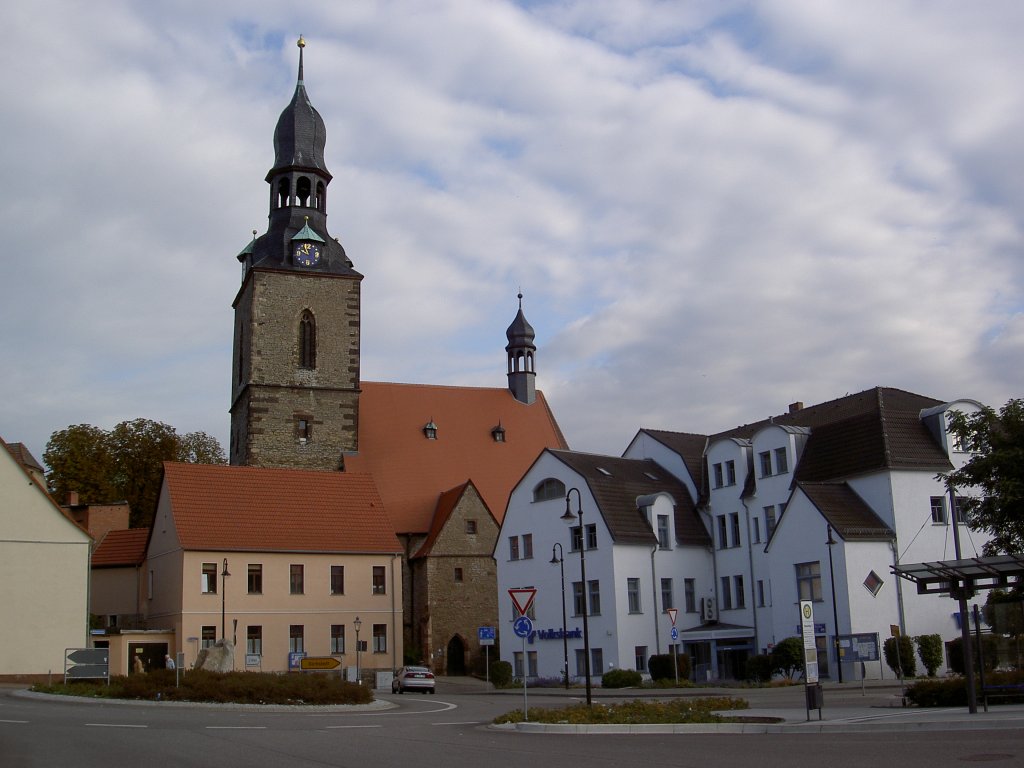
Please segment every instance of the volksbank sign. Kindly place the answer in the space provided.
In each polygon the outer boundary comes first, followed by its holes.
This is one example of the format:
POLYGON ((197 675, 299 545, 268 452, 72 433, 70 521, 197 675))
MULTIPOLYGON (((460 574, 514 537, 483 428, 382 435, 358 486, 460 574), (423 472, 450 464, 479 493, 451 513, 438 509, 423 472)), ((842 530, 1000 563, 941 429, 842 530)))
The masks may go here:
POLYGON ((531 633, 527 639, 528 643, 532 644, 535 639, 544 640, 562 640, 563 636, 568 639, 582 639, 582 630, 578 628, 569 630, 553 629, 537 630, 531 633))

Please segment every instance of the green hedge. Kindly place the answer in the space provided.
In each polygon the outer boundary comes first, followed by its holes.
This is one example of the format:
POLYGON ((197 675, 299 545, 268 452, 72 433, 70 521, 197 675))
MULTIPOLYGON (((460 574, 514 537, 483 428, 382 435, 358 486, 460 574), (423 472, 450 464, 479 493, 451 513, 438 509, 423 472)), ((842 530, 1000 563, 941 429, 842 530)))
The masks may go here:
MULTIPOLYGON (((676 666, 673 662, 672 654, 656 654, 650 656, 648 662, 648 670, 653 680, 674 680, 676 676, 676 666)), ((690 657, 686 654, 676 654, 676 662, 678 669, 678 676, 680 680, 688 680, 690 676, 691 664, 690 657)))
POLYGON ((616 688, 637 687, 641 685, 643 679, 641 673, 635 670, 611 669, 603 674, 600 685, 604 688, 616 688))

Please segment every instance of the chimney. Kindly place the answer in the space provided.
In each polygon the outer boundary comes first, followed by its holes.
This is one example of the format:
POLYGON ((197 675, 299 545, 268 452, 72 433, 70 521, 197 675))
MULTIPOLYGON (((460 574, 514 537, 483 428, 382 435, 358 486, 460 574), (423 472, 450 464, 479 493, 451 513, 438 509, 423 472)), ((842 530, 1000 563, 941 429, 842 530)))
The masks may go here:
POLYGON ((792 402, 788 407, 789 414, 793 414, 803 410, 805 404, 801 401, 792 402))
POLYGON ((77 491, 69 491, 67 497, 67 505, 73 507, 78 506, 79 502, 79 495, 77 491))

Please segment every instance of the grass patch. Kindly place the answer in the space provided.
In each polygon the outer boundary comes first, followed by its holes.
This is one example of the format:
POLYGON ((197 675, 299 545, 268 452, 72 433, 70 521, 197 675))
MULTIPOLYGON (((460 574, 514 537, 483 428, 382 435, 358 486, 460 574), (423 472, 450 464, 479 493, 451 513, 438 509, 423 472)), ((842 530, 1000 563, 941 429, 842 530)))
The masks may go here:
POLYGON ((34 685, 31 690, 45 693, 96 698, 258 704, 316 705, 339 704, 365 704, 374 700, 370 688, 341 680, 338 676, 321 674, 279 674, 248 672, 217 673, 201 670, 189 670, 181 674, 179 687, 175 685, 175 672, 171 670, 155 670, 145 674, 112 677, 109 686, 103 681, 87 680, 51 685, 34 685))
MULTIPOLYGON (((558 724, 671 724, 728 722, 733 719, 714 714, 715 710, 743 710, 749 707, 747 700, 730 697, 709 697, 705 698, 683 699, 662 702, 638 700, 608 705, 596 703, 591 707, 581 704, 560 708, 530 707, 529 712, 529 722, 558 724)), ((522 710, 518 709, 493 719, 495 724, 524 722, 522 710)))

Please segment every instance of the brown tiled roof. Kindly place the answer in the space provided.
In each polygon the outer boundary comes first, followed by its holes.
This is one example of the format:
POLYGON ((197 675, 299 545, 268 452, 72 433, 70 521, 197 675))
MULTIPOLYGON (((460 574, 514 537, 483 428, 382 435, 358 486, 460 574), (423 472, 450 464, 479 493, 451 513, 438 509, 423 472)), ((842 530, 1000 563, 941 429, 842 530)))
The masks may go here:
POLYGON ((22 467, 44 473, 44 468, 23 443, 17 442, 12 443, 7 443, 6 447, 9 452, 22 467))
POLYGON ((847 483, 798 483, 798 486, 807 496, 841 538, 845 540, 890 540, 895 538, 895 534, 876 514, 859 495, 854 492, 847 483))
POLYGON ((386 553, 400 552, 401 548, 372 477, 364 473, 352 473, 177 463, 164 463, 164 477, 179 538, 184 550, 224 550, 228 551, 386 553))
POLYGON ((656 544, 656 537, 647 520, 639 510, 636 503, 638 497, 663 492, 671 494, 675 501, 675 522, 677 543, 704 545, 710 544, 709 536, 698 516, 694 502, 687 488, 669 472, 651 459, 631 459, 552 449, 551 454, 581 475, 598 504, 603 518, 615 543, 656 544))
POLYGON ((641 430, 676 453, 681 457, 695 484, 699 490, 703 485, 704 463, 703 459, 708 440, 706 435, 650 429, 641 430))
POLYGON ((345 456, 346 471, 372 473, 396 530, 400 533, 427 533, 430 529, 440 493, 471 480, 489 509, 500 524, 510 491, 545 447, 563 448, 568 447, 541 391, 531 406, 517 401, 507 389, 363 382, 359 408, 359 454, 345 456), (437 426, 437 440, 427 440, 422 428, 431 419, 437 426), (505 443, 495 443, 491 430, 500 423, 505 431, 505 443))
POLYGON ((145 560, 149 533, 149 527, 108 531, 93 552, 91 563, 93 567, 137 566, 145 560))
POLYGON ((722 432, 712 438, 729 437, 750 438, 758 430, 770 424, 809 427, 811 431, 795 474, 796 481, 818 481, 839 479, 882 469, 923 469, 940 471, 951 466, 946 455, 920 419, 920 411, 943 403, 939 400, 892 388, 876 388, 722 432))

